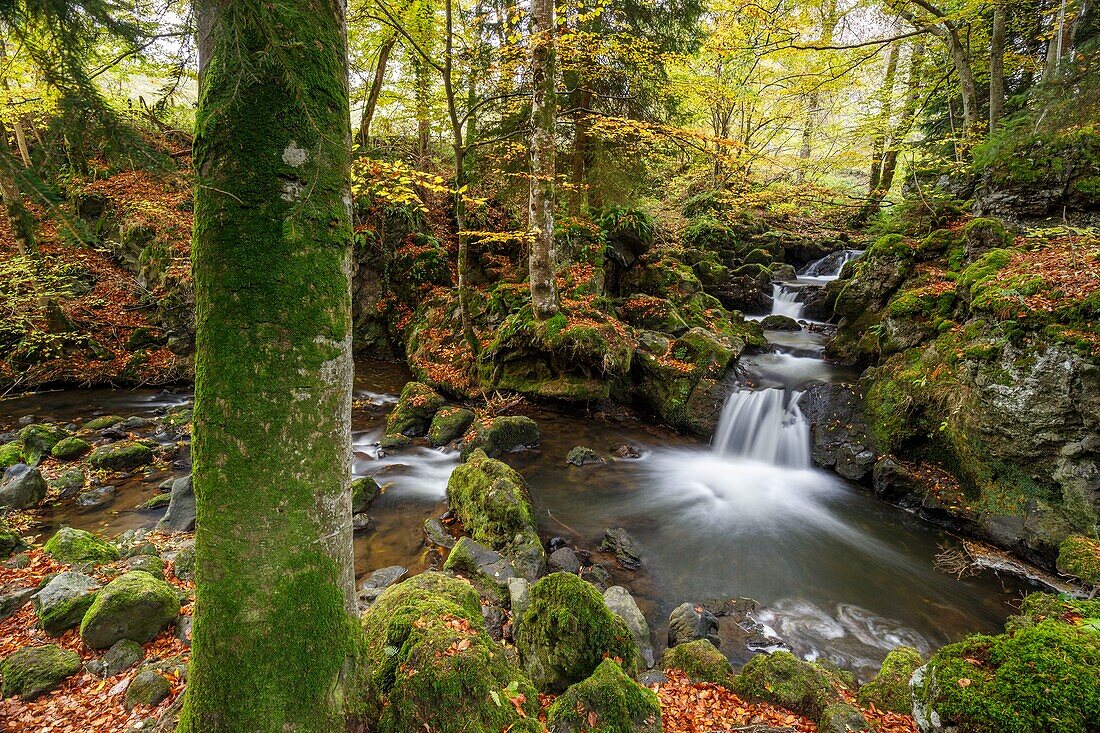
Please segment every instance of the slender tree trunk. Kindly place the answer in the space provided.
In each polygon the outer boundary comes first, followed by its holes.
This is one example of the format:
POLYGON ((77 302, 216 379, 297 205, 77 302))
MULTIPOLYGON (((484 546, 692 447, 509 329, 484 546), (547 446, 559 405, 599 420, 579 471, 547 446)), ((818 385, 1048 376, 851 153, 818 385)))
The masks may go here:
POLYGON ((1004 112, 1005 94, 1004 57, 1007 16, 1009 9, 1007 3, 1002 0, 994 5, 990 50, 990 76, 989 127, 990 133, 995 132, 1004 112))
POLYGON ((1047 81, 1057 78, 1062 60, 1072 45, 1072 32, 1073 24, 1067 22, 1068 15, 1073 11, 1076 4, 1075 0, 1060 0, 1059 7, 1053 22, 1052 35, 1048 45, 1047 55, 1043 77, 1047 81))
POLYGON ((870 173, 869 190, 871 194, 878 190, 881 181, 882 171, 882 158, 888 138, 890 134, 893 121, 893 93, 899 54, 899 48, 897 44, 892 44, 888 53, 886 68, 883 81, 883 85, 880 91, 880 107, 878 123, 872 143, 872 160, 870 173))
POLYGON ((13 168, 15 159, 11 152, 6 127, 0 119, 0 147, 2 151, 0 158, 0 198, 17 246, 18 254, 37 256, 37 245, 34 228, 34 221, 22 203, 22 198, 14 174, 13 168))
POLYGON ((555 79, 556 34, 554 0, 531 0, 531 67, 533 88, 531 122, 529 224, 531 232, 529 256, 529 271, 531 298, 535 317, 540 320, 550 317, 557 313, 559 306, 555 280, 554 251, 554 215, 555 141, 556 103, 554 87, 555 79))
POLYGON ((968 52, 960 39, 956 30, 952 29, 947 36, 948 46, 960 85, 964 131, 964 135, 968 135, 976 131, 979 124, 977 94, 977 87, 968 52))
POLYGON ((396 34, 389 37, 380 48, 373 79, 361 117, 357 137, 360 146, 365 147, 369 144, 369 131, 383 84, 390 54, 396 42, 397 38, 396 34))
POLYGON ((416 101, 415 110, 418 132, 418 165, 422 170, 427 168, 428 149, 430 134, 430 81, 428 64, 417 56, 413 61, 414 74, 416 85, 416 101))
POLYGON ((924 42, 919 40, 914 43, 911 51, 910 66, 908 73, 906 97, 898 122, 890 137, 890 143, 884 155, 879 186, 881 194, 878 199, 879 203, 889 193, 895 177, 897 162, 901 147, 911 132, 920 102, 921 78, 925 49, 924 42))
POLYGON ((196 180, 193 256, 196 309, 196 367, 193 476, 198 508, 196 539, 196 596, 192 661, 180 733, 328 733, 343 729, 343 685, 354 651, 354 583, 350 513, 351 308, 350 304, 351 236, 348 152, 351 139, 343 1, 335 0, 201 0, 195 5, 205 31, 200 63, 202 74, 194 144, 196 180))

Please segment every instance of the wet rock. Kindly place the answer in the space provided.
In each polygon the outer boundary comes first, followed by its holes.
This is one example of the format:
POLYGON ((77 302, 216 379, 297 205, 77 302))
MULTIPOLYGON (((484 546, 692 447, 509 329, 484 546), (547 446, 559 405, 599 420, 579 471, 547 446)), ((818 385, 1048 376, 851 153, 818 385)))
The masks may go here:
POLYGON ((818 721, 818 733, 859 733, 873 730, 859 708, 844 702, 836 702, 825 708, 818 721))
POLYGON ((685 643, 701 639, 705 639, 717 647, 719 643, 717 618, 701 605, 690 603, 683 603, 671 612, 669 619, 668 644, 670 648, 685 643))
POLYGON ((32 602, 41 628, 48 636, 59 636, 69 629, 78 625, 93 602, 100 585, 96 579, 77 572, 62 572, 53 577, 44 587, 32 596, 32 602))
POLYGON ((406 567, 399 566, 390 566, 372 572, 359 583, 357 597, 362 607, 369 606, 389 587, 398 581, 408 572, 406 567))
POLYGON ((551 572, 563 572, 577 574, 581 568, 581 563, 576 554, 571 548, 563 547, 554 551, 548 558, 548 567, 551 572))
POLYGON ((138 705, 153 707, 167 699, 171 693, 171 685, 162 675, 151 669, 147 669, 138 673, 130 683, 126 690, 124 702, 127 711, 138 705))
POLYGON ((874 492, 878 497, 886 501, 912 506, 919 505, 923 489, 919 478, 891 456, 887 456, 878 461, 874 466, 872 473, 872 484, 874 492))
POLYGON ((734 678, 734 672, 728 660, 711 642, 704 639, 699 639, 681 644, 667 650, 662 660, 662 667, 666 670, 676 669, 685 673, 694 682, 709 682, 729 686, 734 678))
POLYGON ((7 656, 0 664, 0 678, 2 678, 2 697, 19 696, 25 700, 31 700, 59 686, 62 682, 80 671, 81 661, 79 654, 52 644, 22 648, 7 656))
POLYGON ((157 526, 157 530, 163 532, 187 532, 194 531, 197 511, 191 475, 173 480, 168 510, 157 526))
POLYGON ((11 590, 6 590, 0 593, 0 622, 13 615, 29 602, 37 590, 33 587, 11 590))
POLYGON ((871 681, 859 688, 858 699, 861 706, 866 707, 873 705, 880 710, 908 715, 912 713, 913 701, 910 692, 909 683, 915 671, 923 665, 924 661, 919 651, 913 647, 901 646, 889 652, 883 662, 879 672, 871 681))
POLYGON ((651 668, 654 664, 654 654, 650 637, 650 630, 645 618, 632 595, 623 586, 613 586, 604 591, 604 601, 608 608, 617 616, 622 619, 632 634, 637 645, 645 669, 651 668))
POLYGON ((491 458, 498 458, 507 453, 537 446, 541 440, 537 423, 531 418, 524 416, 504 416, 476 424, 474 434, 463 443, 461 454, 464 461, 479 449, 491 458))
POLYGON ((798 331, 803 330, 801 326, 795 319, 788 316, 777 314, 771 314, 762 319, 761 326, 766 330, 791 331, 798 331))
POLYGON ((576 446, 570 450, 566 458, 566 463, 578 467, 589 465, 603 464, 605 462, 603 458, 598 455, 595 450, 584 446, 576 446))
POLYGON ((504 628, 507 620, 503 611, 495 605, 491 604, 481 605, 481 610, 484 626, 489 636, 495 641, 501 641, 504 637, 504 628))
POLYGON ((81 438, 75 436, 71 436, 58 441, 51 450, 51 455, 59 460, 66 461, 76 460, 91 449, 91 445, 86 441, 81 438))
POLYGON ((118 423, 118 427, 124 431, 130 432, 146 428, 155 424, 155 420, 146 417, 138 416, 130 416, 118 423))
MULTIPOLYGON (((842 452, 847 456, 859 456, 859 465, 865 468, 874 463, 867 464, 864 451, 872 450, 874 443, 863 414, 863 393, 853 385, 834 383, 814 383, 805 391, 799 401, 799 406, 810 426, 812 456, 815 464, 827 468, 835 468, 840 461, 842 452)), ((849 472, 856 470, 854 465, 849 472)))
POLYGON ((84 428, 91 431, 99 431, 121 423, 123 418, 117 415, 105 415, 96 417, 84 424, 84 428))
POLYGON ((358 532, 367 530, 370 526, 372 521, 369 515, 363 511, 352 515, 352 526, 353 532, 358 532))
POLYGON ((51 487, 59 492, 59 498, 64 499, 75 497, 82 490, 86 480, 86 476, 82 470, 77 468, 72 468, 66 470, 51 482, 49 482, 51 487))
POLYGON ((448 549, 453 548, 457 541, 438 518, 428 518, 424 524, 424 531, 430 543, 448 549))
POLYGON ((612 448, 612 454, 615 458, 622 459, 636 459, 641 457, 641 453, 636 447, 626 444, 618 444, 612 448))
POLYGON ((32 466, 36 466, 44 458, 48 456, 56 444, 68 436, 68 432, 59 426, 48 423, 40 423, 26 426, 19 431, 18 435, 19 441, 22 446, 22 454, 27 463, 32 466))
POLYGON ((88 564, 99 564, 116 561, 120 556, 118 549, 87 531, 74 529, 70 527, 63 527, 44 545, 43 550, 57 561, 77 566, 88 564))
POLYGON ((839 475, 854 481, 861 481, 870 474, 877 459, 877 454, 872 450, 859 443, 847 443, 842 445, 837 453, 836 462, 834 469, 839 475))
POLYGON ((468 409, 456 407, 446 407, 439 410, 433 418, 428 431, 428 437, 430 445, 438 447, 446 445, 457 439, 461 438, 475 419, 474 413, 468 409))
POLYGON ((624 528, 610 528, 605 530, 605 534, 600 546, 601 551, 614 554, 617 564, 624 569, 635 571, 641 567, 642 563, 640 552, 632 538, 624 528))
POLYGON ((371 477, 359 477, 352 480, 350 486, 352 494, 352 514, 366 512, 367 510, 381 491, 381 489, 377 481, 371 477))
POLYGON ((593 586, 602 593, 612 586, 613 582, 609 571, 601 564, 592 564, 594 565, 582 567, 579 577, 593 586))
POLYGON ((425 435, 433 417, 445 404, 444 398, 428 385, 418 382, 409 382, 404 387, 397 403, 387 418, 386 436, 400 435, 412 437, 425 435))
POLYGON ((96 447, 87 459, 90 464, 98 468, 121 471, 134 469, 151 463, 153 459, 153 452, 146 446, 130 440, 96 447))
POLYGON ((115 500, 116 490, 114 486, 109 485, 97 487, 81 492, 76 498, 76 504, 83 510, 92 510, 104 507, 112 503, 115 500))
POLYGON ((31 507, 45 498, 48 489, 47 484, 41 473, 38 469, 20 463, 6 469, 0 482, 0 508, 21 509, 31 507))
POLYGON ((518 576, 511 562, 499 553, 468 537, 461 537, 451 551, 444 566, 445 570, 462 574, 470 580, 482 592, 499 601, 507 599, 508 580, 518 576))
POLYGON ((604 659, 588 679, 572 685, 556 700, 547 712, 547 730, 551 733, 582 733, 593 730, 595 726, 604 731, 629 731, 633 733, 660 733, 662 729, 660 705, 656 694, 641 686, 613 659, 604 659))
POLYGON ((509 607, 512 612, 514 621, 518 622, 519 617, 525 612, 530 603, 530 584, 525 578, 519 577, 508 579, 507 583, 509 598, 509 607))
POLYGON ((81 623, 80 636, 87 646, 98 649, 107 648, 122 639, 130 639, 142 643, 150 641, 161 631, 175 621, 179 613, 180 599, 171 586, 146 572, 132 571, 118 577, 101 590, 81 623))

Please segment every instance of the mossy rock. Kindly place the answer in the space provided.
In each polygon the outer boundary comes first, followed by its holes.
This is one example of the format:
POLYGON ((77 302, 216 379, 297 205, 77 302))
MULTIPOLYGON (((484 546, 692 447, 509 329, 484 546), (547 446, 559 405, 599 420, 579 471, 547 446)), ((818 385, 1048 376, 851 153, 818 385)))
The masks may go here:
POLYGON ((146 511, 158 510, 167 508, 171 500, 171 494, 166 492, 160 492, 143 502, 137 507, 139 510, 146 511))
POLYGON ((675 305, 667 299, 643 294, 633 294, 619 306, 619 311, 624 321, 637 328, 652 331, 676 335, 682 333, 688 329, 688 325, 675 305))
POLYGON ((44 457, 48 456, 55 445, 69 435, 68 431, 58 426, 48 423, 27 425, 18 432, 19 441, 22 446, 22 454, 27 464, 33 466, 38 464, 44 457))
POLYGON ((119 552, 117 548, 89 532, 68 527, 63 527, 43 545, 43 550, 59 562, 74 565, 111 563, 119 558, 119 552))
POLYGON ((381 493, 381 488, 375 479, 371 477, 357 477, 351 481, 350 487, 352 494, 352 513, 360 513, 366 511, 377 496, 381 493))
POLYGON ((91 449, 91 445, 86 441, 81 438, 74 436, 70 436, 61 440, 54 445, 51 451, 51 455, 55 458, 65 461, 76 460, 91 449))
POLYGON ((122 441, 95 448, 87 459, 90 464, 98 468, 110 470, 128 470, 150 464, 153 459, 153 454, 150 448, 140 443, 132 441, 122 441))
POLYGON ((137 674, 127 687, 124 700, 125 707, 129 710, 138 705, 143 705, 149 707, 154 707, 169 697, 171 693, 171 686, 167 679, 153 669, 145 669, 137 674))
POLYGON ((23 451, 23 445, 18 441, 12 441, 0 446, 0 472, 17 464, 24 462, 23 451))
POLYGON ((428 385, 414 381, 406 384, 402 390, 398 402, 387 418, 386 435, 403 435, 412 437, 424 435, 427 431, 435 413, 446 405, 444 398, 428 385))
POLYGON ((685 673, 694 682, 709 682, 731 687, 735 675, 727 658, 707 639, 698 639, 693 641, 677 645, 666 651, 662 660, 662 667, 666 670, 676 669, 685 673))
POLYGON ((476 415, 470 410, 458 407, 445 407, 438 411, 433 418, 428 431, 429 444, 437 447, 446 445, 455 440, 462 437, 474 420, 476 415))
POLYGON ((925 663, 919 651, 912 647, 902 646, 889 652, 883 662, 879 673, 871 681, 859 688, 858 697, 860 705, 867 707, 873 705, 880 710, 902 714, 911 714, 913 705, 909 687, 909 681, 915 671, 925 663))
POLYGON ((7 656, 0 664, 0 678, 2 678, 2 697, 19 696, 26 700, 30 700, 54 689, 67 679, 81 671, 81 658, 77 652, 65 649, 53 644, 22 648, 7 656))
POLYGON ((426 573, 388 588, 362 617, 363 637, 359 679, 353 687, 351 706, 371 730, 380 733, 399 733, 429 729, 438 733, 497 733, 506 729, 528 733, 537 731, 538 704, 536 691, 524 673, 510 662, 504 648, 492 641, 485 632, 478 596, 467 582, 436 573, 426 573), (511 699, 515 699, 526 717, 521 716, 511 699))
POLYGON ((660 704, 656 694, 640 685, 624 672, 620 664, 611 659, 604 659, 589 678, 571 686, 557 698, 547 713, 547 728, 550 733, 658 733, 662 730, 660 704))
POLYGON ((1060 545, 1057 566, 1059 572, 1079 578, 1083 582, 1088 585, 1095 586, 1100 585, 1100 541, 1080 535, 1074 535, 1065 539, 1060 545))
POLYGON ((970 222, 964 230, 966 255, 970 260, 990 250, 999 248, 1004 249, 1011 247, 1014 243, 1014 237, 999 220, 987 218, 977 218, 970 222))
POLYGON ((23 548, 24 544, 20 535, 13 529, 9 525, 3 516, 0 516, 0 559, 5 559, 18 550, 23 548))
POLYGON ((766 267, 770 266, 774 259, 771 253, 764 249, 757 248, 751 250, 745 254, 743 260, 745 264, 752 264, 761 265, 766 267))
POLYGON ((477 423, 475 432, 463 444, 461 453, 463 460, 467 460, 474 452, 480 449, 490 458, 498 458, 509 452, 537 445, 541 439, 537 423, 531 418, 524 416, 504 416, 477 423))
POLYGON ((977 635, 940 649, 913 678, 914 716, 922 729, 928 729, 934 716, 938 717, 939 725, 973 733, 1078 733, 1100 730, 1100 630, 1080 622, 1072 624, 1053 619, 1047 619, 1007 634, 993 636, 977 635))
POLYGON ((856 706, 843 702, 834 702, 825 709, 817 722, 818 733, 869 733, 873 730, 861 711, 856 706))
POLYGON ((31 598, 38 620, 40 628, 49 636, 59 636, 69 629, 79 625, 92 603, 99 588, 99 583, 93 578, 84 574, 70 571, 57 574, 31 598))
POLYGON ((816 721, 835 698, 827 676, 823 671, 785 651, 777 651, 769 654, 758 654, 751 659, 732 683, 734 692, 743 697, 771 703, 816 721))
POLYGON ((794 331, 800 331, 802 328, 798 321, 789 316, 778 314, 771 314, 761 320, 761 327, 767 330, 794 331))
POLYGON ((93 419, 85 423, 83 427, 88 430, 95 431, 102 430, 113 426, 123 421, 123 417, 116 415, 104 415, 93 419))
POLYGON ((177 619, 180 606, 180 599, 175 590, 164 581, 144 571, 132 571, 119 576, 100 591, 81 623, 80 634, 85 644, 91 648, 105 649, 122 639, 130 639, 139 643, 147 643, 177 619))
POLYGON ((573 574, 555 573, 542 578, 530 588, 530 604, 523 614, 514 640, 524 666, 540 691, 563 692, 568 686, 586 679, 605 657, 619 658, 628 674, 634 675, 637 671, 639 655, 636 642, 624 621, 609 610, 599 592, 592 586, 573 574))
POLYGON ((479 542, 498 550, 506 547, 517 535, 536 531, 528 488, 522 476, 503 462, 489 457, 481 450, 475 450, 464 463, 454 469, 447 484, 447 498, 451 509, 462 523, 469 535, 479 542))
POLYGON ((49 482, 49 486, 60 493, 62 497, 75 495, 84 485, 86 477, 83 471, 78 468, 69 468, 49 482))

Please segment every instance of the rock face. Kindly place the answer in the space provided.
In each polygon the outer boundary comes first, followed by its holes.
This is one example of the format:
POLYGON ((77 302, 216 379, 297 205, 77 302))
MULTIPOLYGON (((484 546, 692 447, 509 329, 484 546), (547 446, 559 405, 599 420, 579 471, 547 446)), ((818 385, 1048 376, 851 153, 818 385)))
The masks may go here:
POLYGON ((711 642, 704 639, 699 639, 672 647, 665 654, 662 660, 662 666, 666 671, 674 669, 682 671, 694 681, 715 683, 730 687, 735 676, 729 661, 711 642))
POLYGON ((610 611, 623 620, 627 627, 631 632, 638 647, 641 661, 646 669, 653 667, 655 660, 650 635, 650 630, 645 618, 633 597, 623 586, 613 586, 604 591, 604 601, 610 611))
POLYGON ((717 618, 701 605, 690 603, 684 603, 674 609, 669 618, 668 643, 669 648, 696 640, 707 640, 717 648, 719 643, 717 618))
POLYGON ((158 633, 175 621, 179 613, 180 601, 173 588, 163 581, 143 571, 132 571, 118 577, 101 590, 82 621, 80 628, 81 638, 87 646, 98 649, 108 648, 121 639, 130 639, 139 643, 151 641, 158 633))
POLYGON ((86 612, 91 605, 99 588, 99 582, 93 578, 77 572, 62 572, 55 576, 40 590, 32 596, 32 602, 39 620, 39 624, 48 636, 59 636, 67 630, 80 624, 86 612))
POLYGON ((151 463, 153 459, 152 451, 146 446, 132 441, 122 441, 98 447, 88 456, 88 462, 98 468, 121 471, 134 469, 151 463))
POLYGON ((659 700, 653 692, 641 686, 625 673, 620 665, 611 659, 604 659, 589 678, 571 686, 556 700, 547 713, 547 728, 550 733, 582 733, 593 730, 638 733, 658 733, 662 730, 659 700))
POLYGON ((171 489, 169 505, 163 518, 158 522, 157 530, 163 532, 187 532, 195 530, 196 514, 196 500, 192 484, 191 475, 173 480, 171 489))
POLYGON ((37 647, 27 647, 16 651, 6 657, 0 664, 0 677, 2 677, 2 696, 6 698, 17 695, 26 700, 31 700, 57 687, 66 679, 76 674, 81 668, 80 656, 75 652, 51 644, 37 647))
POLYGON ((913 706, 909 683, 915 671, 923 665, 924 661, 919 651, 912 647, 903 646, 890 651, 882 663, 880 671, 873 680, 862 686, 858 692, 858 699, 861 705, 865 707, 872 705, 881 710, 903 714, 911 714, 913 706))
POLYGON ((48 488, 45 480, 37 468, 32 468, 24 464, 17 464, 6 469, 0 483, 0 508, 21 509, 32 506, 45 498, 48 488))
POLYGON ((363 616, 362 686, 362 723, 367 729, 384 733, 430 730, 440 733, 495 733, 507 729, 521 733, 536 733, 538 710, 536 691, 523 671, 513 666, 503 648, 491 640, 484 630, 478 595, 468 583, 439 573, 426 573, 389 588, 363 616))
POLYGON ((83 530, 79 530, 68 527, 62 527, 43 547, 44 551, 60 562, 78 566, 86 564, 101 564, 119 559, 119 551, 114 546, 83 530))
POLYGON ((634 675, 638 662, 638 650, 632 634, 624 622, 607 608, 600 593, 590 585, 574 575, 555 573, 540 580, 530 588, 530 604, 523 614, 515 634, 515 643, 524 667, 539 690, 558 692, 564 691, 568 686, 586 679, 605 657, 619 657, 629 674, 634 675))

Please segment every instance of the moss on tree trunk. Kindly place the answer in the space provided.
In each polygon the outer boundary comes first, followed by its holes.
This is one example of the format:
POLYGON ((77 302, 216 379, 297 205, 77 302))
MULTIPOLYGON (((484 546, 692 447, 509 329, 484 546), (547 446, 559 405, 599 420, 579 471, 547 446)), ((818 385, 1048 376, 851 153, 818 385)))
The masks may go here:
POLYGON ((189 733, 231 731, 329 731, 342 729, 343 680, 352 654, 353 574, 349 493, 351 364, 349 143, 350 130, 343 3, 328 0, 203 2, 199 3, 202 80, 193 151, 197 173, 193 262, 197 316, 193 467, 198 511, 196 545, 196 604, 193 659, 180 730, 189 733))

